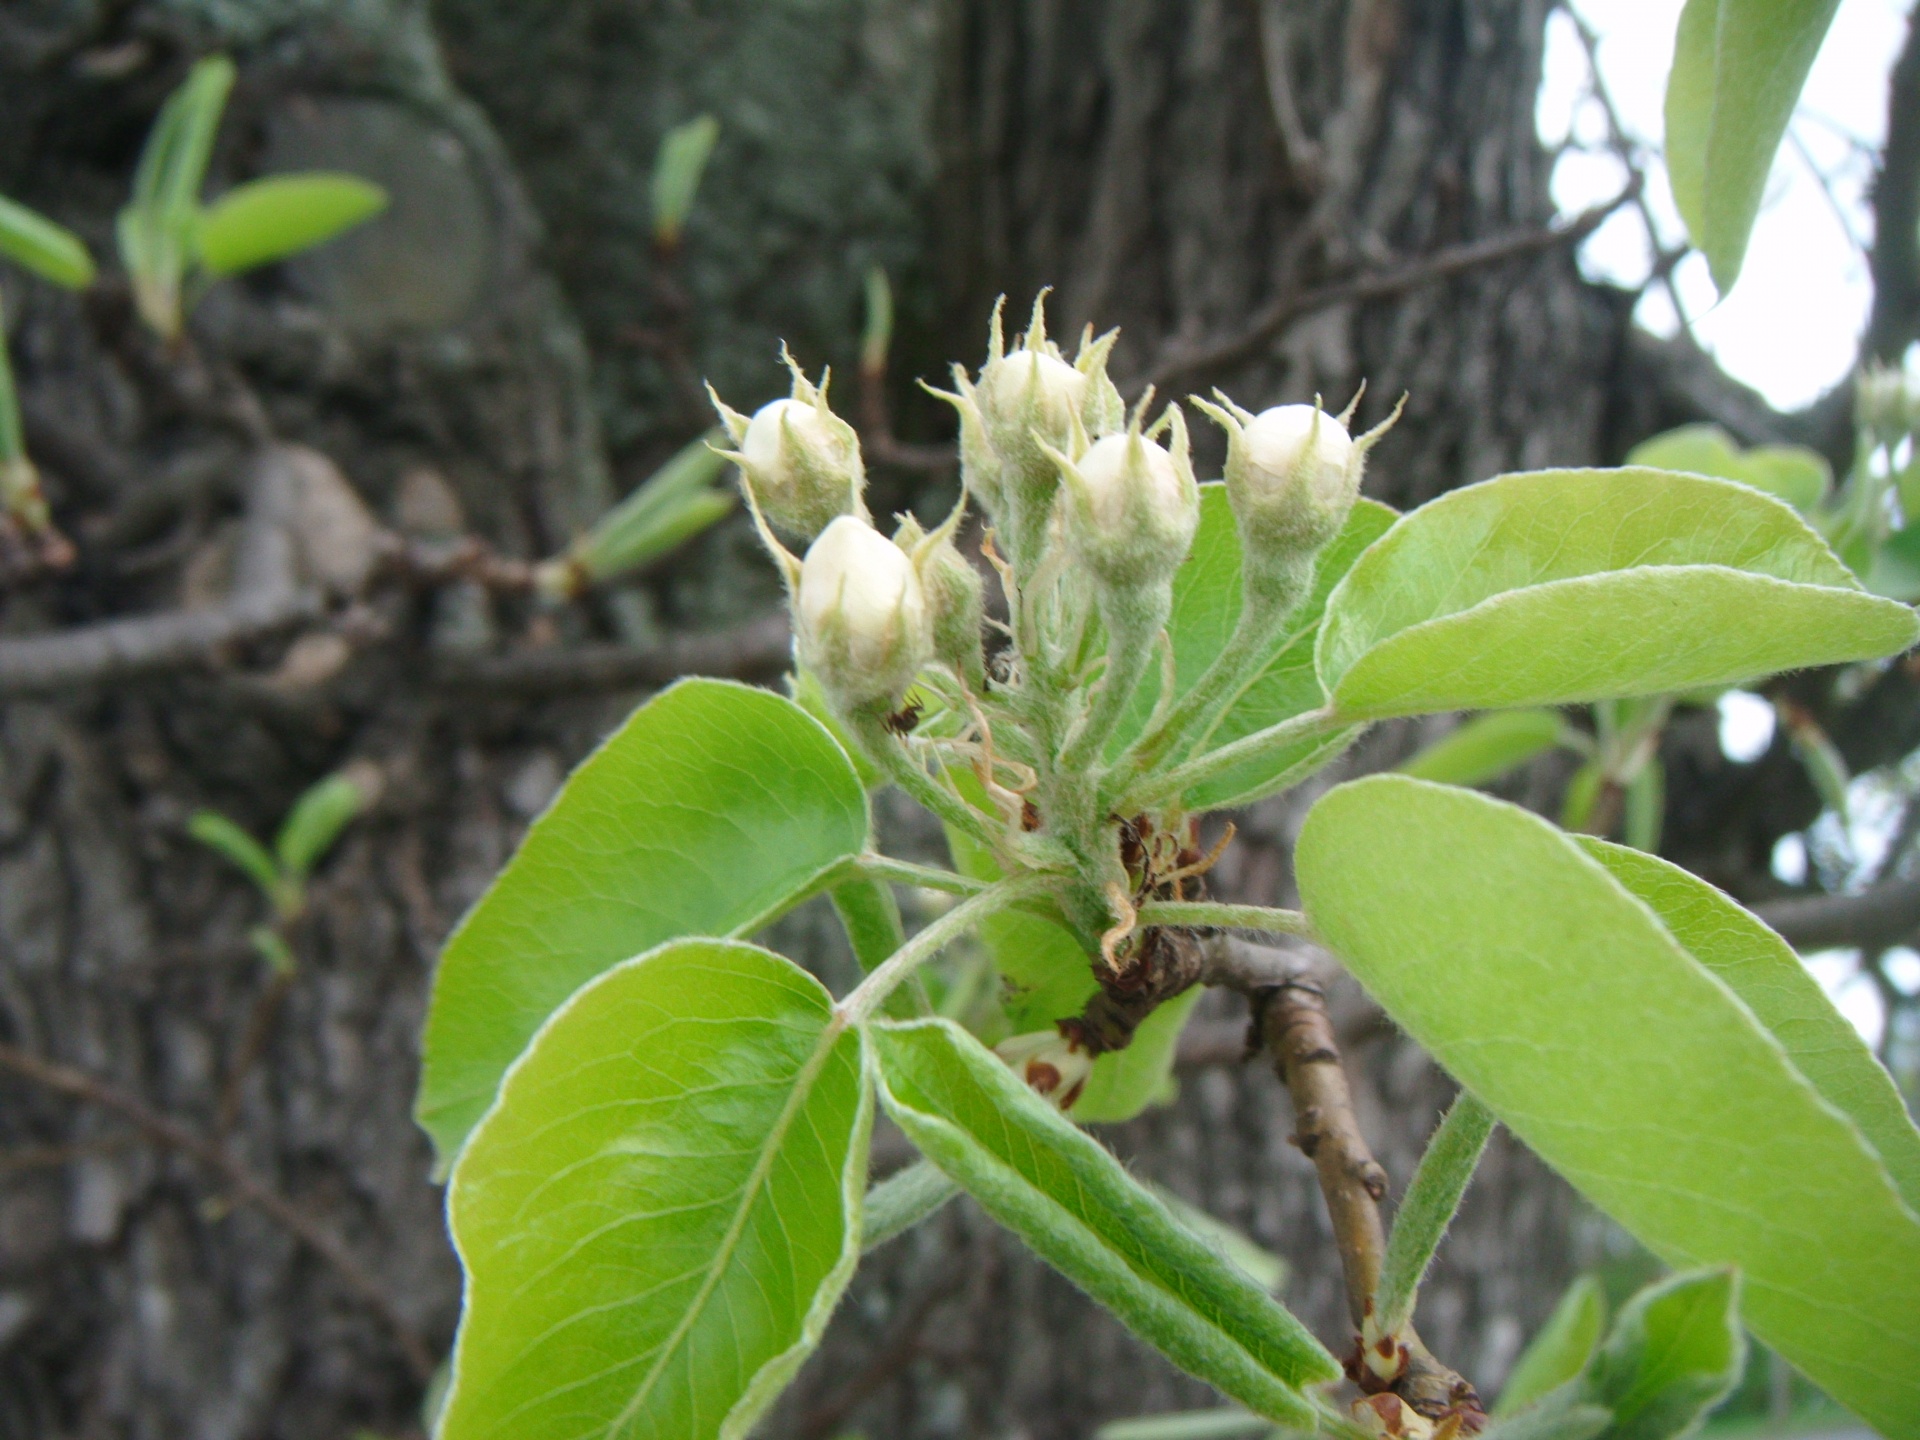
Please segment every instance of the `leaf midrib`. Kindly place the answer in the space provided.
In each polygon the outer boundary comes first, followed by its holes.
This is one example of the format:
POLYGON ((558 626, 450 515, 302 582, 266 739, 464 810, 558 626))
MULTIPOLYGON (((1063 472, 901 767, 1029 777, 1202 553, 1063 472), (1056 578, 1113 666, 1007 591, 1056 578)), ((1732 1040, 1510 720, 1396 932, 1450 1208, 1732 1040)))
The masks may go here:
POLYGON ((718 1285, 745 1231, 746 1225, 786 1136, 845 1029, 845 1022, 836 1015, 828 1021, 814 1050, 795 1077, 794 1085, 742 1190, 742 1198, 717 1249, 705 1279, 671 1334, 664 1340, 657 1357, 631 1399, 609 1423, 604 1433, 608 1437, 616 1436, 646 1402, 667 1365, 700 1317, 718 1285))

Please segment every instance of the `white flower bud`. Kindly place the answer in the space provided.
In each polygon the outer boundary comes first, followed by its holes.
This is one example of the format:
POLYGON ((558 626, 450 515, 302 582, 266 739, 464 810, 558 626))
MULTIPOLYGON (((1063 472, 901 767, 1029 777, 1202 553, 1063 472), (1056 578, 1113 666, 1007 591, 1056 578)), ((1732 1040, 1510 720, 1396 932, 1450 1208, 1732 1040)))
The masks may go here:
POLYGON ((1020 349, 988 363, 979 386, 983 411, 991 428, 1017 432, 1020 438, 1036 435, 1060 449, 1067 443, 1075 419, 1080 415, 1089 387, 1088 377, 1049 349, 1020 349))
POLYGON ((981 630, 983 619, 983 585, 979 574, 954 545, 952 535, 962 515, 958 512, 932 534, 927 536, 913 516, 905 516, 894 538, 895 545, 910 555, 928 604, 934 656, 952 667, 977 694, 985 689, 984 657, 981 630))
POLYGON ((857 431, 828 408, 825 375, 820 386, 813 385, 788 355, 793 381, 792 396, 763 405, 749 420, 713 397, 713 403, 739 449, 723 452, 740 467, 743 484, 761 514, 778 529, 809 541, 840 515, 866 516, 862 497, 865 481, 857 431))
POLYGON ((998 1055, 1033 1089, 1063 1111, 1068 1110, 1079 1098, 1092 1071, 1093 1059, 1054 1029, 1011 1037, 995 1047, 998 1055))
POLYGON ((1367 453, 1397 418, 1398 408, 1387 422, 1356 438, 1345 426, 1353 407, 1338 418, 1314 405, 1275 406, 1255 416, 1219 396, 1225 407, 1195 401, 1229 433, 1225 480, 1252 579, 1274 579, 1290 590, 1300 588, 1317 553, 1340 532, 1358 497, 1367 453))
POLYGON ((1141 434, 1137 427, 1095 441, 1075 462, 1052 452, 1068 487, 1067 535, 1076 555, 1105 588, 1133 588, 1169 580, 1190 547, 1199 519, 1199 494, 1189 458, 1184 421, 1176 407, 1167 413, 1174 440, 1170 450, 1141 434))
POLYGON ((808 550, 801 568, 796 607, 800 657, 841 709, 896 708, 918 669, 929 657, 932 645, 929 611, 922 585, 908 556, 858 516, 844 515, 832 521, 808 550))

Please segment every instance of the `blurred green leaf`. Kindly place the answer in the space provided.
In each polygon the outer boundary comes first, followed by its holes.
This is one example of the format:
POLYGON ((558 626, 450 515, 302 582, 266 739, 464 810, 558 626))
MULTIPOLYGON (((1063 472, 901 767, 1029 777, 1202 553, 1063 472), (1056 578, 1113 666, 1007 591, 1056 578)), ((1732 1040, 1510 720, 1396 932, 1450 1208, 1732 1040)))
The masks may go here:
POLYGON ((355 778, 345 773, 337 773, 321 780, 301 795, 289 812, 276 837, 275 847, 282 870, 295 884, 302 884, 345 827, 369 804, 370 797, 355 778))
POLYGON ((217 54, 200 60, 163 106, 142 151, 130 203, 118 217, 117 232, 123 264, 127 267, 141 317, 165 339, 177 336, 182 320, 180 287, 193 257, 199 213, 199 200, 220 118, 235 77, 233 63, 217 54))
POLYGON ((1562 828, 1569 831, 1583 831, 1591 820, 1604 780, 1604 773, 1597 760, 1590 760, 1579 768, 1569 780, 1563 798, 1559 822, 1562 828))
POLYGON ((1491 1413, 1496 1419, 1512 1415, 1580 1373, 1599 1341, 1606 1325, 1606 1302, 1604 1290, 1597 1277, 1587 1274, 1577 1277, 1560 1298, 1553 1311, 1512 1368, 1491 1413))
POLYGON ((269 902, 276 903, 281 884, 281 872, 274 859, 260 843, 228 818, 210 810, 201 810, 191 816, 187 825, 188 834, 220 855, 255 884, 269 902))
POLYGON ((25 206, 0 195, 0 253, 48 281, 70 289, 82 289, 93 281, 97 267, 84 243, 75 234, 25 206))
POLYGON ((1697 423, 1659 434, 1635 447, 1627 456, 1626 464, 1696 474, 1737 481, 1777 496, 1803 513, 1810 513, 1826 498, 1833 484, 1831 468, 1824 456, 1806 447, 1778 445, 1758 446, 1743 450, 1720 426, 1697 423))
POLYGON ((1584 1383, 1591 1400, 1613 1411, 1606 1440, 1666 1440, 1688 1433, 1737 1383, 1744 1365, 1745 1342, 1737 1311, 1739 1285, 1732 1269, 1711 1269, 1679 1274, 1641 1290, 1624 1306, 1602 1346, 1590 1361, 1584 1383))
POLYGON ((1810 69, 1838 5, 1838 0, 1688 0, 1679 22, 1665 100, 1665 158, 1675 202, 1694 243, 1705 253, 1716 288, 1724 295, 1737 280, 1773 161, 1810 69))
POLYGON ((1562 741, 1567 727, 1557 710, 1536 708, 1487 713, 1470 719, 1399 766, 1401 773, 1432 781, 1467 786, 1479 785, 1504 776, 1562 741))
POLYGON ((705 169, 720 132, 720 123, 713 115, 704 115, 668 130, 658 150, 652 181, 652 202, 655 242, 668 250, 677 245, 695 199, 705 169))
POLYGON ((1218 1408, 1141 1417, 1107 1423, 1095 1431, 1095 1440, 1232 1440, 1236 1437, 1272 1434, 1274 1428, 1270 1422, 1241 1408, 1218 1408))
POLYGON ((866 320, 861 352, 862 371, 870 375, 882 374, 886 367, 894 324, 894 308, 892 292, 886 271, 876 264, 869 267, 865 283, 866 320))
POLYGON ((732 509, 736 498, 731 488, 712 488, 728 464, 708 443, 721 437, 716 430, 682 448, 603 517, 570 548, 564 566, 573 566, 587 583, 600 583, 637 569, 708 528, 732 509))
POLYGON ((198 262, 210 276, 223 277, 290 257, 318 245, 382 212, 389 202, 383 188, 353 175, 314 172, 266 177, 237 186, 200 213, 197 235, 198 262))

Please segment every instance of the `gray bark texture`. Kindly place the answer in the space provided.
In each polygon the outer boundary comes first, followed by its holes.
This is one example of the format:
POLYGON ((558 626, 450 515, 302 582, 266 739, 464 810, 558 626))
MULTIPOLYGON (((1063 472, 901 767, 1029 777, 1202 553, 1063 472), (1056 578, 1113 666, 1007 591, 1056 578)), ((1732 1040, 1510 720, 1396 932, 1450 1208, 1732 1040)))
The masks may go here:
MULTIPOLYGON (((906 441, 942 441, 947 414, 910 384, 983 351, 987 308, 1052 284, 1054 332, 1123 325, 1117 372, 1176 395, 1218 383, 1249 407, 1368 387, 1363 420, 1411 400, 1373 460, 1368 490, 1401 506, 1506 469, 1612 461, 1651 430, 1705 416, 1756 437, 1775 419, 1694 357, 1632 337, 1627 300, 1583 283, 1564 244, 1307 313, 1235 348, 1263 308, 1468 244, 1539 231, 1553 214, 1533 122, 1546 0, 676 0, 437 0, 17 0, 0 11, 0 188, 80 230, 103 256, 145 126, 195 54, 228 48, 241 76, 215 161, 216 187, 271 169, 335 165, 390 187, 392 214, 329 250, 207 295, 185 355, 165 355, 138 331, 114 286, 84 300, 4 277, 31 437, 80 566, 0 598, 4 637, 219 600, 246 539, 247 479, 263 445, 294 441, 327 455, 381 522, 428 538, 470 530, 510 557, 542 557, 708 424, 699 379, 747 410, 783 389, 778 338, 812 369, 832 362, 851 405, 865 272, 883 264, 900 298, 889 398, 906 441), (652 248, 646 182, 663 131, 707 111, 723 132, 678 260, 652 248)), ((573 764, 661 675, 617 654, 765 616, 778 587, 736 518, 624 593, 545 618, 465 582, 390 588, 328 614, 345 662, 314 672, 286 631, 247 636, 194 664, 0 707, 0 1042, 82 1070, 207 1134, 270 979, 245 942, 257 898, 181 828, 204 805, 263 834, 307 784, 351 759, 379 767, 382 799, 320 869, 293 979, 241 1088, 230 1154, 339 1241, 385 1295, 381 1304, 207 1168, 109 1106, 0 1074, 0 1436, 234 1439, 416 1434, 422 1384, 395 1332, 444 1353, 460 1289, 411 1101, 424 1000, 439 944, 573 764)), ((961 1204, 876 1255, 766 1434, 1078 1437, 1110 1418, 1210 1402, 973 1211, 961 1204)), ((1272 1074, 1197 1054, 1175 1102, 1108 1136, 1138 1169, 1286 1255, 1289 1300, 1336 1348, 1349 1340, 1326 1214, 1272 1074)), ((1603 1242, 1566 1188, 1506 1137, 1497 1138, 1422 1302, 1421 1333, 1489 1395, 1567 1277, 1603 1242)), ((1368 1131, 1397 1188, 1451 1091, 1445 1077, 1350 990, 1333 996, 1368 1131)), ((1730 809, 1750 817, 1722 871, 1736 878, 1812 798, 1781 759, 1764 794, 1697 746, 1699 775, 1675 776, 1681 842, 1707 847, 1730 809)), ((1303 797, 1257 806, 1214 880, 1222 897, 1284 904, 1303 797)), ((952 475, 877 464, 872 508, 944 511, 952 475)), ((846 965, 823 917, 803 913, 781 932, 832 976, 846 965)), ((665 654, 764 675, 769 644, 685 646, 665 654)), ((1392 764, 1421 738, 1409 726, 1379 732, 1339 773, 1392 764)), ((902 850, 934 859, 938 837, 895 814, 902 850)), ((1210 1035, 1245 1018, 1209 1001, 1210 1035)))

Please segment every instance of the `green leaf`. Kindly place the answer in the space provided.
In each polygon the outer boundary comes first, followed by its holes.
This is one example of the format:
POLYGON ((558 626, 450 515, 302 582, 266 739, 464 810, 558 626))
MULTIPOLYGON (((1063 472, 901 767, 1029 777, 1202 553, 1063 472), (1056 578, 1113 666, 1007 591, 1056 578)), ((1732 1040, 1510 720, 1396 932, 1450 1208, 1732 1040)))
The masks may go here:
POLYGON ((1551 1314, 1514 1365, 1491 1413, 1497 1419, 1514 1414, 1581 1373, 1607 1325, 1605 1292, 1597 1277, 1588 1274, 1577 1277, 1562 1295, 1551 1314))
POLYGON ((790 961, 746 944, 708 940, 674 942, 602 974, 553 1015, 512 1068, 452 1174, 449 1224, 466 1273, 466 1297, 440 1440, 570 1440, 574 1437, 743 1437, 814 1347, 856 1263, 871 1106, 856 1032, 841 1030, 826 990, 790 961))
MULTIPOLYGON (((1004 987, 1003 1010, 1014 1035, 1052 1029, 1058 1020, 1079 1016, 1098 989, 1089 957, 1063 923, 1026 910, 1005 910, 983 919, 976 933, 991 955, 1004 987)), ((1172 1068, 1180 1032, 1202 991, 1197 987, 1160 1006, 1139 1026, 1127 1048, 1099 1056, 1070 1113, 1079 1123, 1112 1123, 1130 1119, 1149 1106, 1170 1101, 1173 1090, 1172 1068)), ((947 835, 957 870, 978 880, 1000 879, 1000 871, 986 852, 949 827, 947 835)), ((963 793, 970 777, 960 776, 963 793)))
POLYGON ((85 244, 70 231, 25 206, 0 196, 0 254, 47 280, 70 289, 81 289, 92 283, 97 269, 85 244))
POLYGON ((338 773, 321 780, 300 796, 285 820, 274 842, 281 870, 297 883, 303 881, 334 843, 343 829, 365 808, 371 798, 350 774, 338 773))
POLYGON ((1498 1421, 1482 1432, 1482 1440, 1594 1440, 1605 1432, 1614 1417, 1607 1408, 1566 1398, 1555 1397, 1546 1403, 1530 1407, 1516 1415, 1498 1421))
POLYGON ((1399 766, 1401 773, 1439 783, 1472 786, 1498 779, 1561 742, 1567 729, 1559 713, 1550 709, 1525 709, 1490 713, 1473 718, 1399 766))
POLYGON ((1771 167, 1810 69, 1838 5, 1838 0, 1689 0, 1680 18, 1665 104, 1665 154, 1674 200, 1694 242, 1706 255, 1716 287, 1724 295, 1737 280, 1771 167))
POLYGON ((260 843, 228 818, 210 810, 200 810, 191 816, 187 825, 188 834, 217 853, 253 882, 270 903, 276 902, 281 883, 280 870, 274 859, 260 843))
MULTIPOLYGON (((1213 749, 1322 705, 1326 699, 1313 664, 1314 644, 1329 595, 1367 547, 1388 530, 1396 517, 1389 507, 1364 499, 1357 504, 1342 531, 1319 556, 1314 589, 1275 644, 1272 658, 1224 711, 1212 731, 1188 748, 1213 749)), ((1193 546, 1175 578, 1173 607, 1167 628, 1175 651, 1176 694, 1185 695, 1224 647, 1239 615, 1242 561, 1237 533, 1223 483, 1201 485, 1201 519, 1193 546)), ((1348 732, 1307 741, 1200 785, 1186 800, 1195 811, 1248 803, 1304 778, 1339 754, 1353 736, 1348 732)), ((1161 685, 1156 667, 1149 670, 1128 722, 1120 726, 1111 749, 1115 753, 1141 732, 1161 685)))
POLYGON ((994 1216, 1169 1359, 1264 1416, 1311 1426, 1315 1412, 1300 1387, 1338 1378, 1340 1368, 1302 1325, 1210 1246, 1185 1228, 1100 1145, 1035 1094, 977 1041, 947 1020, 928 1020, 873 1025, 871 1038, 883 1104, 915 1144, 994 1216))
MULTIPOLYGON (((1909 603, 1920 600, 1920 521, 1915 521, 1892 533, 1874 550, 1865 579, 1866 586, 1875 593, 1909 603)), ((1920 447, 1916 447, 1916 464, 1910 468, 1920 472, 1920 447)), ((1908 514, 1915 513, 1903 499, 1902 505, 1908 514)))
POLYGON ((1630 466, 1685 472, 1743 483, 1778 497, 1804 514, 1814 510, 1832 489, 1832 467, 1819 452, 1800 446, 1769 445, 1743 450, 1718 425, 1698 424, 1681 427, 1646 440, 1629 452, 1625 462, 1630 466))
POLYGON ((1912 1209, 1920 1213, 1920 1136, 1891 1077, 1868 1048, 1853 1025, 1835 1007, 1786 941, 1722 892, 1679 867, 1640 851, 1583 836, 1577 842, 1656 915, 1672 936, 1737 995, 1782 1046, 1797 1069, 1830 1104, 1853 1120, 1912 1209))
POLYGON ((585 982, 620 961, 680 935, 749 935, 866 846, 865 794, 839 746, 799 708, 778 696, 729 682, 691 679, 675 685, 640 708, 583 763, 449 941, 437 972, 426 1028, 424 1072, 415 1115, 448 1161, 493 1096, 501 1075, 550 1013, 585 982))
POLYGON ((595 524, 591 530, 571 547, 571 555, 593 581, 602 581, 641 567, 703 531, 729 512, 736 501, 732 490, 711 489, 727 463, 708 443, 721 437, 716 431, 684 447, 595 524))
POLYGON ((695 199, 703 173, 719 135, 720 123, 713 115, 703 115, 669 130, 660 144, 652 179, 652 204, 656 242, 664 248, 676 246, 695 199))
POLYGON ((304 252, 374 217, 387 207, 388 197, 384 188, 353 175, 322 172, 268 176, 235 187, 200 213, 196 241, 199 264, 213 277, 229 276, 304 252))
POLYGON ((1854 576, 1786 505, 1747 487, 1713 479, 1641 469, 1547 471, 1508 475, 1448 493, 1403 518, 1356 563, 1331 596, 1318 641, 1317 665, 1338 713, 1358 720, 1463 708, 1502 708, 1654 694, 1742 680, 1787 669, 1884 656, 1912 644, 1917 629, 1910 609, 1863 592, 1854 576))
POLYGON ((1266 1292, 1277 1296, 1285 1287, 1289 1273, 1287 1262, 1279 1255, 1267 1249, 1237 1228, 1161 1186, 1147 1182, 1147 1187, 1162 1201, 1177 1220, 1210 1243, 1266 1292))
POLYGON ((1535 1151, 1650 1249, 1674 1266, 1737 1265, 1744 1273, 1746 1319, 1756 1333, 1836 1398, 1891 1436, 1920 1437, 1920 1223, 1856 1123, 1827 1101, 1751 1009, 1588 850, 1538 817, 1473 791, 1379 775, 1331 790, 1310 813, 1295 851, 1298 884, 1313 925, 1391 1015, 1535 1151))
POLYGON ((1689 1433, 1736 1384, 1744 1366, 1745 1343, 1737 1311, 1739 1284, 1731 1269, 1711 1269, 1676 1275, 1640 1291, 1622 1308, 1605 1343, 1591 1361, 1582 1385, 1591 1400, 1613 1411, 1606 1440, 1664 1440, 1689 1433))
POLYGON ((1412 1316, 1419 1285, 1475 1171, 1495 1123, 1492 1113, 1469 1092, 1461 1091, 1430 1140, 1395 1216, 1380 1277, 1375 1310, 1380 1334, 1397 1336, 1412 1316))
POLYGON ((219 122, 236 76, 234 64, 224 55, 210 55, 199 60, 163 106, 143 148, 135 179, 132 201, 133 207, 171 218, 196 210, 219 122))

